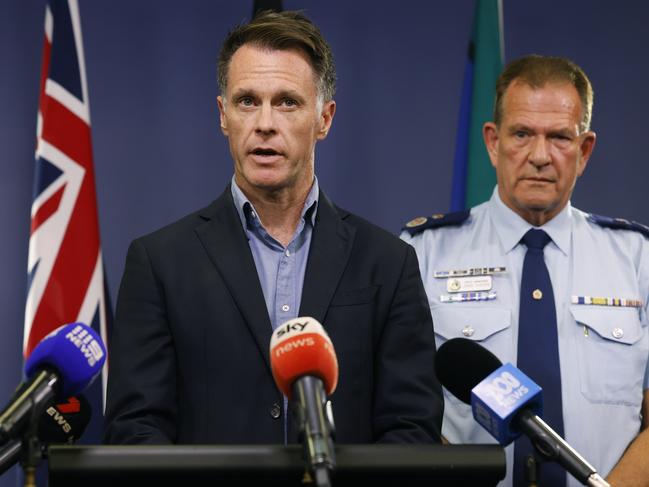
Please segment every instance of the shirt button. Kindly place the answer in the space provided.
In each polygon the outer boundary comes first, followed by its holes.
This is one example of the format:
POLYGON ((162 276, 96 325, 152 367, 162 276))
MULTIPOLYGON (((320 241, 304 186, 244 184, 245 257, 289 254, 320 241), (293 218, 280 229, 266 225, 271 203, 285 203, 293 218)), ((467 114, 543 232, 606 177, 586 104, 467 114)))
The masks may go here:
POLYGON ((290 306, 287 304, 285 304, 281 307, 282 311, 287 312, 290 310, 290 306))
POLYGON ((289 249, 286 249, 285 254, 288 257, 290 257, 291 253, 289 249))
POLYGON ((612 330, 612 334, 614 338, 619 339, 623 338, 624 334, 624 331, 620 328, 615 328, 612 330))
POLYGON ((273 419, 277 419, 280 418, 281 414, 281 408, 279 404, 275 403, 274 402, 269 411, 270 414, 273 419))
POLYGON ((474 334, 474 330, 469 324, 462 329, 462 334, 466 337, 470 337, 474 334))

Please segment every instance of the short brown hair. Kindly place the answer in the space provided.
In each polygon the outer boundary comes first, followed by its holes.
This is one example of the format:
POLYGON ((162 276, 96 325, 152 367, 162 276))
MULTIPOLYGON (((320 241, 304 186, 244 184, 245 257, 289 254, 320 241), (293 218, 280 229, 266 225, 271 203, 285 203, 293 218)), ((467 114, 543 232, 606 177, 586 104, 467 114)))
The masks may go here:
POLYGON ((524 82, 534 89, 540 88, 551 82, 558 83, 566 82, 574 86, 580 97, 582 108, 582 120, 580 126, 582 132, 588 131, 590 127, 593 102, 593 90, 590 81, 582 69, 572 61, 562 57, 529 55, 508 63, 496 82, 496 96, 494 108, 494 121, 499 127, 503 114, 503 98, 508 87, 516 80, 524 82))
POLYGON ((319 95, 326 101, 332 100, 335 92, 336 75, 332 52, 328 44, 318 29, 303 13, 296 11, 285 11, 281 12, 263 11, 256 15, 250 23, 240 25, 230 32, 224 42, 219 55, 218 66, 218 80, 221 94, 225 95, 227 84, 228 71, 231 59, 235 52, 245 44, 252 44, 259 47, 274 50, 298 49, 306 53, 309 58, 316 77, 316 83, 319 95))

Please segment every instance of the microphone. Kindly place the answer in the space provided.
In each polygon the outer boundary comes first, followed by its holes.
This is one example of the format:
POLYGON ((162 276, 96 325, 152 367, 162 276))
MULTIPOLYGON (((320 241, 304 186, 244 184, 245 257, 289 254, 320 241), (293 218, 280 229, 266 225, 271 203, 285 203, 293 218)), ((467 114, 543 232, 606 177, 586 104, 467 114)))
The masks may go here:
POLYGON ((320 487, 330 486, 329 471, 335 467, 335 456, 332 435, 334 431, 333 414, 327 396, 334 392, 338 381, 338 363, 332 342, 320 323, 312 317, 299 317, 286 322, 275 330, 272 336, 270 346, 270 359, 272 373, 278 389, 296 404, 296 414, 300 430, 300 435, 310 471, 314 474, 316 484, 320 487))
POLYGON ((38 426, 38 437, 42 443, 49 444, 72 444, 80 439, 91 419, 92 411, 90 404, 84 395, 80 395, 69 397, 66 401, 59 404, 49 406, 41 416, 38 426))
MULTIPOLYGON (((89 403, 83 395, 69 397, 67 402, 49 406, 41 415, 38 425, 38 438, 43 445, 58 443, 65 443, 72 444, 81 437, 91 418, 91 408, 89 403)), ((22 452, 23 442, 21 438, 11 439, 0 451, 0 476, 19 460, 22 452)))
POLYGON ((19 436, 29 427, 31 418, 36 417, 55 400, 63 400, 84 390, 99 374, 106 358, 106 350, 99 336, 93 329, 82 323, 74 323, 61 326, 45 337, 35 348, 25 363, 25 374, 28 380, 21 384, 9 403, 0 414, 0 443, 4 443, 19 436))
POLYGON ((501 445, 506 446, 523 434, 527 436, 543 458, 560 464, 574 477, 583 484, 595 487, 610 487, 591 465, 548 425, 538 416, 542 414, 542 389, 521 371, 509 363, 502 365, 501 361, 488 350, 471 340, 464 338, 454 338, 442 344, 437 351, 435 363, 438 378, 444 387, 459 399, 472 406, 473 416, 501 445))

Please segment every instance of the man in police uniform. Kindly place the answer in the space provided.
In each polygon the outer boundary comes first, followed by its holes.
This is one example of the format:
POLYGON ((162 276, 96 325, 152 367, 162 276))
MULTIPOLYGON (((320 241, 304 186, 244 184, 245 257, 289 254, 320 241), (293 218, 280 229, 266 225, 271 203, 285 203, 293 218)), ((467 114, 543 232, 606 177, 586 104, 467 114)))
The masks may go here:
MULTIPOLYGON (((484 142, 497 175, 497 185, 490 200, 465 212, 412 220, 405 228, 401 238, 415 246, 432 313, 438 348, 444 341, 458 336, 473 339, 496 354, 503 362, 522 363, 517 355, 519 332, 519 308, 522 273, 527 247, 520 241, 531 228, 541 229, 550 237, 542 252, 554 294, 558 356, 557 374, 560 378, 560 397, 544 397, 545 405, 561 400, 565 439, 615 485, 649 485, 649 434, 646 428, 649 417, 649 375, 647 371, 649 348, 647 305, 649 297, 649 228, 638 224, 589 214, 572 207, 569 200, 577 179, 584 171, 597 139, 590 127, 593 94, 589 79, 577 65, 563 58, 528 56, 510 63, 498 78, 494 119, 483 126, 484 142)), ((450 443, 484 443, 493 441, 487 432, 475 422, 468 407, 446 391, 443 435, 450 443)), ((507 447, 508 472, 504 485, 512 485, 513 447, 507 447)), ((538 289, 532 293, 535 300, 543 299, 538 289)), ((547 330, 533 329, 539 338, 547 330)), ((568 475, 568 485, 580 485, 568 475)))

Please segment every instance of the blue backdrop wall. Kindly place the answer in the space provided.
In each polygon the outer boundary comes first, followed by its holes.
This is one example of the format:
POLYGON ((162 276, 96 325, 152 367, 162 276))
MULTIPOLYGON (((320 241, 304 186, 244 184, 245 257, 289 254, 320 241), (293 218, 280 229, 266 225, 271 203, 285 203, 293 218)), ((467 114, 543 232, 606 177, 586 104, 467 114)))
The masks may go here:
MULTIPOLYGON (((232 170, 227 144, 219 131, 215 61, 221 41, 231 26, 249 18, 253 0, 79 0, 84 38, 92 124, 101 234, 110 289, 115 299, 128 243, 133 239, 212 201, 228 183, 232 170)), ((338 0, 284 0, 284 8, 303 8, 330 40, 338 66, 338 109, 329 138, 318 146, 315 166, 322 186, 337 203, 396 233, 409 218, 449 208, 451 169, 462 76, 473 11, 473 0, 436 1, 338 0)), ((505 60, 533 52, 571 57, 587 71, 595 87, 594 129, 599 134, 595 153, 574 194, 573 205, 596 212, 648 222, 649 160, 645 118, 648 111, 649 66, 647 62, 649 3, 640 1, 610 2, 599 0, 545 0, 542 4, 504 0, 505 60)), ((34 145, 44 11, 44 0, 0 0, 0 317, 0 403, 7 399, 20 378, 22 337, 34 145)))

